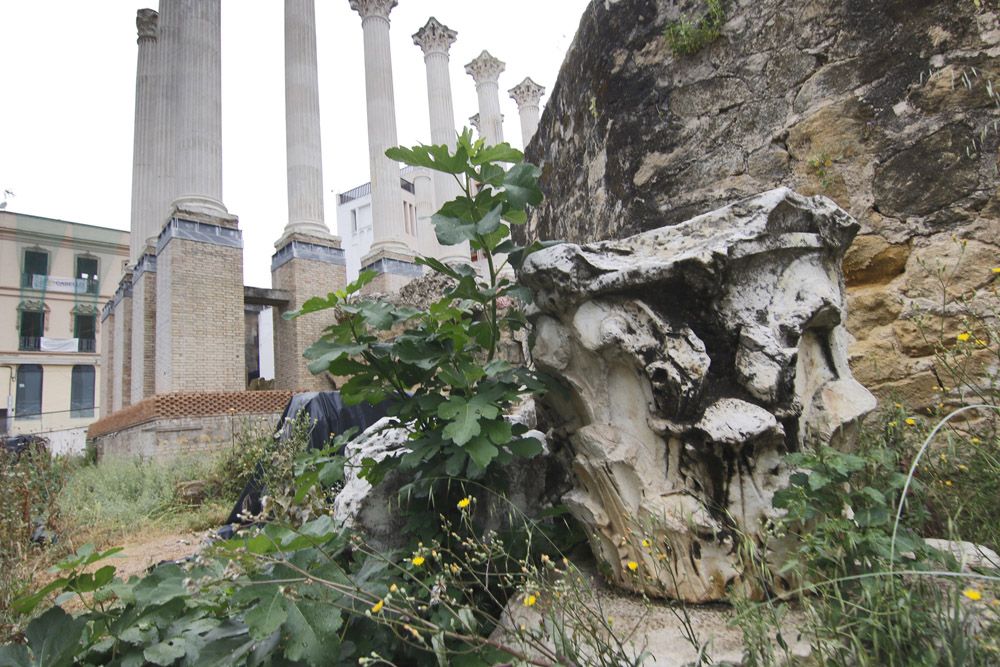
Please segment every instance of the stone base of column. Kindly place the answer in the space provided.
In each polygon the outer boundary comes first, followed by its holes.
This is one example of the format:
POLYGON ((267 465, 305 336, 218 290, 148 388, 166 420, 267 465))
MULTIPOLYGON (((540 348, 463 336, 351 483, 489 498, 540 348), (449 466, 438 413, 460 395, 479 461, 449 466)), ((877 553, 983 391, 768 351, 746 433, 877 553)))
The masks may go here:
POLYGON ((132 271, 128 270, 123 276, 112 300, 114 316, 114 348, 111 371, 113 375, 111 409, 117 411, 131 404, 132 321, 132 271))
POLYGON ((132 348, 131 371, 131 403, 135 404, 155 393, 155 350, 156 328, 156 262, 155 247, 149 248, 139 259, 133 272, 132 281, 132 348))
POLYGON ((236 216, 212 214, 198 207, 188 208, 176 206, 159 236, 156 255, 155 393, 194 391, 243 391, 246 387, 245 350, 245 321, 243 299, 243 241, 236 216))
POLYGON ((286 321, 282 314, 298 309, 305 301, 314 296, 322 296, 346 286, 346 260, 339 238, 331 235, 315 236, 292 232, 285 234, 276 246, 276 252, 272 258, 272 288, 290 293, 290 300, 286 307, 274 307, 275 389, 297 391, 322 391, 334 388, 325 375, 314 375, 308 371, 304 351, 319 339, 324 329, 333 322, 332 314, 328 312, 312 314, 286 321))
POLYGON ((413 255, 395 252, 379 248, 371 251, 361 259, 361 271, 374 271, 378 276, 362 290, 363 294, 381 293, 386 294, 394 293, 413 280, 423 275, 423 267, 415 263, 413 255))

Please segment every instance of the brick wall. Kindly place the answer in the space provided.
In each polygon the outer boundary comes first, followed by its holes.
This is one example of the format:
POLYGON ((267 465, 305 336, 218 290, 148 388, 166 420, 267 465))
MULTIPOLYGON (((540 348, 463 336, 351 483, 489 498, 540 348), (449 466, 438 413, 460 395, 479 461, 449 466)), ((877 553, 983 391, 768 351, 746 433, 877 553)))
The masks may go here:
MULTIPOLYGON (((131 404, 132 323, 132 299, 129 295, 121 298, 114 308, 114 351, 111 371, 113 384, 113 391, 111 407, 113 411, 117 411, 131 404)), ((126 275, 125 280, 130 280, 130 276, 126 275)))
POLYGON ((101 367, 99 391, 99 400, 100 414, 107 415, 113 413, 112 402, 114 379, 114 315, 112 311, 108 316, 101 321, 101 346, 100 361, 101 367))
POLYGON ((133 284, 132 317, 131 402, 136 403, 154 394, 155 385, 155 339, 156 317, 156 273, 146 271, 142 273, 133 284))
POLYGON ((291 320, 285 320, 281 314, 298 308, 309 298, 340 289, 346 284, 346 268, 342 266, 309 259, 295 258, 283 264, 272 272, 272 284, 274 288, 288 291, 291 295, 291 302, 286 310, 274 309, 275 373, 276 387, 289 390, 312 391, 328 390, 332 388, 325 375, 314 375, 310 373, 303 355, 306 349, 319 338, 324 328, 333 322, 332 312, 315 313, 291 320))
POLYGON ((169 393, 183 391, 239 391, 245 388, 244 330, 242 249, 172 237, 157 255, 156 364, 155 393, 169 393))
POLYGON ((157 420, 194 417, 235 415, 238 420, 242 415, 280 413, 293 395, 290 391, 245 391, 241 392, 209 392, 164 394, 153 396, 97 421, 90 425, 87 438, 92 439, 119 432, 157 420))

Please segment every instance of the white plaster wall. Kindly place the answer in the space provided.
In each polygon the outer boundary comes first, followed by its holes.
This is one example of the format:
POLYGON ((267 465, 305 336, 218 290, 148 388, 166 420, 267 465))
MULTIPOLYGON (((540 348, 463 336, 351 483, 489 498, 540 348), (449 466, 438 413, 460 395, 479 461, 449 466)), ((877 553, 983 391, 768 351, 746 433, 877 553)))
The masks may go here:
POLYGON ((258 334, 260 377, 263 379, 275 379, 273 309, 270 307, 265 307, 260 313, 258 319, 258 334))

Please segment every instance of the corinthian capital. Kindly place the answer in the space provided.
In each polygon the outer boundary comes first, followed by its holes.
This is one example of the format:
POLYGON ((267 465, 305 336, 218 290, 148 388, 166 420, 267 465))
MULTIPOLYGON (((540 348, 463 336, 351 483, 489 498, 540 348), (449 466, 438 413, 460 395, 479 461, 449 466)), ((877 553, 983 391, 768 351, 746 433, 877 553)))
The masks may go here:
POLYGON ((349 0, 351 8, 358 12, 363 19, 373 16, 377 16, 388 20, 390 12, 398 4, 398 0, 349 0))
POLYGON ((532 80, 527 76, 523 81, 508 91, 511 97, 516 103, 519 108, 526 105, 530 105, 537 106, 546 89, 532 80))
POLYGON ((505 69, 505 63, 491 55, 488 51, 484 50, 481 54, 465 66, 466 72, 473 77, 476 84, 489 82, 496 83, 499 76, 505 69))
POLYGON ((152 9, 137 9, 136 23, 139 39, 148 38, 157 38, 158 12, 152 9))
POLYGON ((436 18, 431 17, 423 27, 412 36, 414 44, 422 48, 425 55, 435 52, 438 52, 447 54, 451 45, 456 41, 457 36, 457 32, 440 23, 436 18))

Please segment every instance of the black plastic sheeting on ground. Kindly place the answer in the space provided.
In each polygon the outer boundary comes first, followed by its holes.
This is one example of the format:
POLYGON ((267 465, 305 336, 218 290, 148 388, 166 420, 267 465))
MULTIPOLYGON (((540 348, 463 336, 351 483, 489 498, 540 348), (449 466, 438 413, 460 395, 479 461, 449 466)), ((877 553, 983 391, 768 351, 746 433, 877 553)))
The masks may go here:
MULTIPOLYGON (((275 436, 282 441, 291 436, 294 419, 306 414, 313 424, 310 434, 309 449, 320 449, 327 445, 331 437, 355 428, 360 433, 388 414, 389 400, 373 406, 366 403, 350 406, 344 404, 338 391, 299 393, 292 397, 281 416, 275 436)), ((258 463, 255 473, 242 492, 227 520, 228 524, 247 524, 245 517, 258 515, 262 511, 261 498, 265 491, 262 481, 264 476, 263 463, 258 463)), ((227 527, 219 531, 221 537, 233 530, 227 527)))

